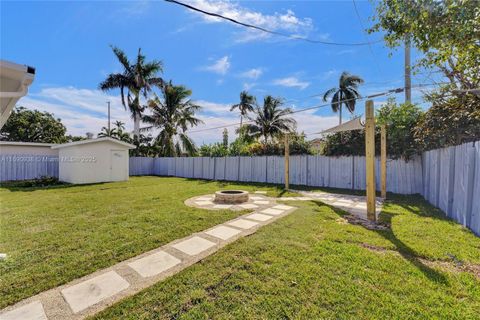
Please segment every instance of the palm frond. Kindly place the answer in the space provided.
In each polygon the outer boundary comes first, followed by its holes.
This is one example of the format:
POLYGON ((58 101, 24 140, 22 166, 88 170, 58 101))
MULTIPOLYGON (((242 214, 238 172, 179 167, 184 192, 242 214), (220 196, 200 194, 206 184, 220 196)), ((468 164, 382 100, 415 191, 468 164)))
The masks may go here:
POLYGON ((324 93, 323 97, 323 101, 326 102, 329 96, 334 93, 334 92, 338 90, 337 88, 332 88, 328 90, 324 93))

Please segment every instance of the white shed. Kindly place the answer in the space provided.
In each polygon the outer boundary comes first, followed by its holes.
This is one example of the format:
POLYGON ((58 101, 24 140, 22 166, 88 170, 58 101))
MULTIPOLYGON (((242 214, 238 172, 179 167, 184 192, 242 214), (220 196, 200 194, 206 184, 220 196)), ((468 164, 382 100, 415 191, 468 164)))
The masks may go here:
POLYGON ((136 147, 131 144, 108 137, 91 139, 69 143, 52 146, 52 149, 58 149, 59 155, 59 180, 65 182, 79 184, 128 180, 129 174, 129 157, 128 150, 136 147))

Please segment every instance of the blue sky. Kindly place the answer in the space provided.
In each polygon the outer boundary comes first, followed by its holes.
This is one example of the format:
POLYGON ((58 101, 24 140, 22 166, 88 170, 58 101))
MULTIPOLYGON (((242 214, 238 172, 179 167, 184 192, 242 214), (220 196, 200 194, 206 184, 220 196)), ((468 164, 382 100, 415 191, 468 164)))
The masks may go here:
MULTIPOLYGON (((176 5, 161 1, 75 2, 9 2, 1 1, 0 55, 2 59, 33 66, 38 70, 28 96, 19 101, 20 105, 52 112, 66 124, 69 133, 83 135, 88 131, 97 133, 106 123, 106 100, 112 100, 112 119, 127 122, 127 128, 132 129, 132 122, 120 103, 117 92, 102 93, 96 89, 109 72, 121 71, 108 45, 115 45, 123 49, 132 59, 140 46, 148 59, 162 59, 164 66, 163 78, 188 87, 194 92, 192 98, 205 108, 199 115, 205 123, 201 128, 228 124, 238 120, 238 115, 229 112, 229 106, 237 101, 241 90, 246 89, 260 100, 267 94, 283 97, 293 109, 323 104, 319 98, 310 96, 321 93, 337 84, 340 73, 345 70, 363 77, 365 82, 360 91, 364 95, 402 86, 403 64, 403 51, 387 49, 383 43, 360 47, 330 46, 303 42, 270 35, 206 17, 176 5)), ((366 35, 355 12, 352 1, 241 1, 237 2, 197 0, 190 4, 273 30, 334 42, 362 42, 379 40, 382 34, 366 35)), ((299 129, 308 133, 322 130, 338 123, 337 116, 326 107, 312 112, 295 114, 299 129)), ((221 129, 192 134, 197 144, 221 140, 221 129)), ((364 27, 368 25, 374 9, 371 2, 356 1, 364 27)), ((427 74, 419 74, 413 78, 413 83, 432 83, 427 74)), ((414 91, 414 102, 421 102, 421 92, 414 91)), ((363 101, 357 105, 359 115, 363 109, 363 101)), ((403 101, 403 96, 399 95, 398 101, 403 101)))

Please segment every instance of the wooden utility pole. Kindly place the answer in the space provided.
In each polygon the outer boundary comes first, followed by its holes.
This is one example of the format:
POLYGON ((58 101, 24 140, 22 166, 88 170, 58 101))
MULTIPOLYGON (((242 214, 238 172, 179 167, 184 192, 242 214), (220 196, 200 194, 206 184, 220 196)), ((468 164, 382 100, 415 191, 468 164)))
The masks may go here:
POLYGON ((111 131, 110 121, 111 123, 110 118, 110 101, 107 101, 108 109, 108 136, 111 136, 111 132, 110 129, 111 131))
POLYGON ((366 184, 367 206, 367 216, 368 220, 372 221, 376 221, 376 216, 375 203, 376 197, 375 174, 375 129, 374 108, 372 100, 366 100, 365 113, 366 117, 365 126, 365 135, 366 157, 366 184))
POLYGON ((284 163, 285 171, 285 189, 288 190, 289 188, 289 144, 288 133, 285 133, 285 142, 284 140, 285 146, 285 165, 284 163))
POLYGON ((410 47, 411 45, 410 40, 410 36, 407 34, 405 38, 405 55, 404 59, 405 77, 405 102, 411 102, 411 61, 410 47))
POLYGON ((386 167, 387 158, 386 131, 386 125, 382 125, 381 128, 381 198, 386 199, 387 192, 386 189, 386 180, 387 176, 386 167))

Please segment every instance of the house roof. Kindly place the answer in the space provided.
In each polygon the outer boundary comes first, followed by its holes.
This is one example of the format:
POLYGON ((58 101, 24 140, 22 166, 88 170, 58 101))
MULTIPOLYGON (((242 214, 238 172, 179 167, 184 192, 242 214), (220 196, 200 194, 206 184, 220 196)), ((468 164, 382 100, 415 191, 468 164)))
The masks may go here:
POLYGON ((26 142, 7 141, 0 141, 0 146, 24 146, 43 147, 51 147, 56 145, 57 144, 49 143, 44 143, 26 142))
POLYGON ((103 138, 89 139, 73 142, 62 144, 55 145, 50 148, 55 149, 57 149, 74 146, 86 144, 89 144, 101 142, 110 142, 127 147, 130 149, 135 149, 136 147, 137 146, 109 137, 101 137, 103 138))

